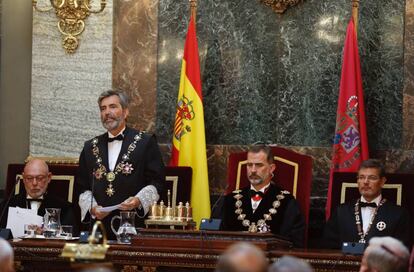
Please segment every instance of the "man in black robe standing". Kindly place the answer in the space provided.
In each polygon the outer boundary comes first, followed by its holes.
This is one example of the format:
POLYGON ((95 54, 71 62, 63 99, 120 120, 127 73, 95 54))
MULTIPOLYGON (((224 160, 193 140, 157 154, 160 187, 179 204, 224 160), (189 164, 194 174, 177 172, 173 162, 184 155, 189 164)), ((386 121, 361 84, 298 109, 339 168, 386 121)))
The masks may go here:
POLYGON ((378 237, 391 236, 401 241, 408 247, 411 243, 411 236, 410 238, 411 226, 409 211, 397 205, 386 199, 382 196, 381 192, 386 180, 384 167, 380 161, 375 159, 369 159, 361 163, 358 173, 357 178, 358 189, 361 196, 359 198, 347 203, 341 204, 332 215, 325 226, 324 235, 324 247, 329 248, 341 248, 343 242, 354 242, 367 243, 371 237, 378 237))
POLYGON ((272 181, 273 173, 276 167, 274 161, 272 151, 270 146, 262 145, 254 145, 249 148, 247 155, 247 176, 251 185, 239 191, 236 191, 226 196, 224 203, 224 213, 222 225, 222 230, 235 231, 264 232, 271 232, 283 236, 292 242, 295 247, 303 247, 304 243, 304 239, 305 223, 297 202, 293 196, 287 191, 282 189, 272 181))
POLYGON ((153 202, 158 200, 164 180, 164 166, 161 155, 155 136, 126 126, 126 122, 129 112, 128 108, 129 98, 124 92, 116 90, 110 90, 102 93, 98 99, 101 121, 107 132, 86 142, 80 156, 79 163, 79 180, 82 188, 79 202, 82 220, 89 214, 92 218, 101 220, 104 224, 107 234, 110 239, 116 238, 110 227, 110 222, 113 216, 118 215, 120 211, 136 211, 140 220, 135 221, 136 226, 143 226, 143 220, 153 202), (102 207, 119 205, 118 209, 111 212, 101 211, 102 207))

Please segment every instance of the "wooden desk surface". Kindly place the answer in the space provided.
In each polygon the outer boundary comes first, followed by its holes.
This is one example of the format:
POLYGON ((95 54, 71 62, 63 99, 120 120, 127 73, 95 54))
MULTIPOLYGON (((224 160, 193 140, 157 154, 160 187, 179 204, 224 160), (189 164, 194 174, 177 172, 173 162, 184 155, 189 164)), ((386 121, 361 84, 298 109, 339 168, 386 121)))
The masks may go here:
MULTIPOLYGON (((191 246, 180 246, 175 242, 172 246, 152 247, 151 244, 144 245, 140 244, 130 245, 111 244, 106 256, 106 262, 112 263, 114 267, 128 271, 202 271, 213 270, 220 255, 224 249, 214 249, 214 245, 205 243, 203 247, 191 246)), ((26 271, 45 271, 45 263, 47 266, 47 271, 77 271, 76 264, 70 262, 69 260, 59 257, 64 246, 64 242, 55 240, 19 240, 11 243, 14 248, 16 264, 26 271)), ((273 262, 282 256, 287 254, 301 258, 310 263, 316 271, 359 271, 360 262, 361 256, 346 256, 338 251, 319 250, 277 249, 268 248, 268 250, 264 250, 269 260, 273 262)), ((214 239, 209 242, 214 243, 214 239)))

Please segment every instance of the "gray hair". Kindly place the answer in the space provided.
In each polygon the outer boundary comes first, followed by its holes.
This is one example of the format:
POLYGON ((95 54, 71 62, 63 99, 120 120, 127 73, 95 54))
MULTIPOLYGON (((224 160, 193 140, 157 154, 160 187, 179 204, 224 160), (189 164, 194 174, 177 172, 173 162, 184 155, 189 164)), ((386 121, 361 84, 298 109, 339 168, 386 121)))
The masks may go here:
POLYGON ((127 109, 129 105, 130 100, 129 97, 124 91, 120 90, 109 90, 102 92, 98 98, 98 105, 100 106, 103 99, 104 99, 111 96, 118 96, 122 109, 127 109))
POLYGON ((375 237, 369 240, 369 250, 367 247, 366 254, 366 262, 368 267, 371 268, 376 269, 380 272, 402 272, 407 271, 408 267, 409 259, 409 252, 402 242, 394 238, 390 237, 375 237))
POLYGON ((312 272, 313 270, 311 266, 306 262, 296 257, 290 256, 284 256, 277 261, 278 262, 273 263, 269 269, 269 272, 312 272))
POLYGON ((14 261, 14 256, 13 249, 9 243, 5 240, 2 238, 0 238, 0 271, 10 271, 8 270, 13 268, 11 267, 8 267, 8 265, 12 266, 12 265, 14 261))
POLYGON ((220 257, 216 267, 216 272, 265 272, 267 269, 268 263, 265 255, 261 249, 254 245, 246 242, 238 242, 229 247, 220 257))

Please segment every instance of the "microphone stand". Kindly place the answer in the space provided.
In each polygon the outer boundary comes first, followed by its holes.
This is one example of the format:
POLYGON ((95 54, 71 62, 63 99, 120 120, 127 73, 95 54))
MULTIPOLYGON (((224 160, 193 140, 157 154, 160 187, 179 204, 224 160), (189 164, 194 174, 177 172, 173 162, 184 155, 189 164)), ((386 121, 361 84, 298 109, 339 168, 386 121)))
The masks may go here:
POLYGON ((89 210, 90 215, 89 228, 90 233, 92 230, 93 225, 92 222, 92 210, 94 194, 95 178, 95 173, 94 175, 95 170, 92 175, 92 179, 91 192, 90 209, 89 210))
MULTIPOLYGON (((13 182, 13 187, 9 195, 8 196, 7 200, 4 204, 0 217, 0 225, 3 221, 3 218, 5 214, 5 212, 9 207, 8 208, 11 199, 14 194, 15 194, 16 186, 20 181, 22 179, 18 176, 16 176, 16 179, 14 183, 13 182)), ((6 232, 10 232, 10 229, 4 228, 6 229, 0 228, 0 230, 2 233, 3 235, 4 229, 6 232)), ((6 223, 5 228, 7 225, 7 221, 6 219, 6 223)), ((8 236, 7 234, 6 236, 8 236)))

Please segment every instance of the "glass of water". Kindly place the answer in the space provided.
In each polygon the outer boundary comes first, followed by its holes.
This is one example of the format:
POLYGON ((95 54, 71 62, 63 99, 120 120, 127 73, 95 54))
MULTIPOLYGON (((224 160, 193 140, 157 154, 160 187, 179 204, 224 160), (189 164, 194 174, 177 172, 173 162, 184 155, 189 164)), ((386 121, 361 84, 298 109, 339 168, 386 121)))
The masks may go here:
POLYGON ((70 239, 72 238, 73 232, 73 227, 70 225, 62 225, 61 227, 60 236, 61 238, 70 239))

